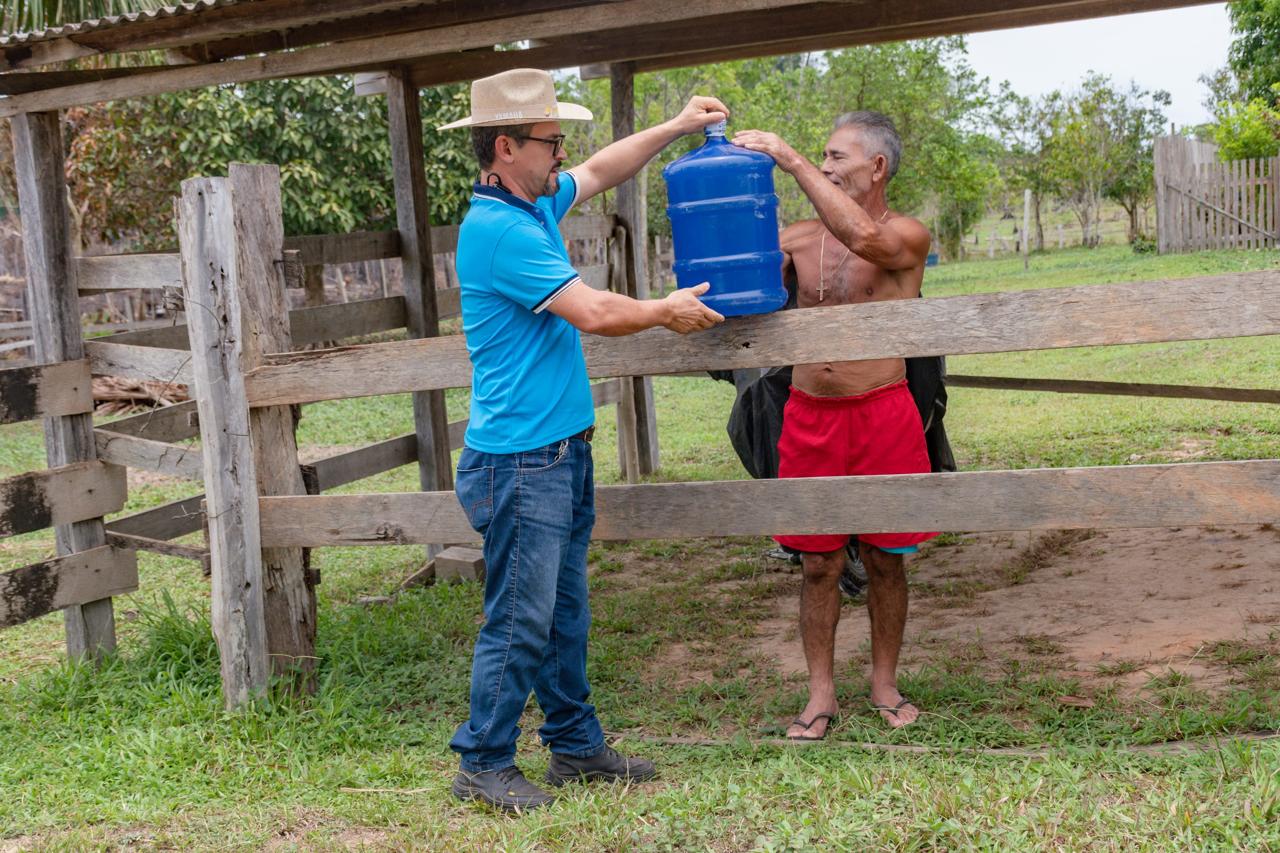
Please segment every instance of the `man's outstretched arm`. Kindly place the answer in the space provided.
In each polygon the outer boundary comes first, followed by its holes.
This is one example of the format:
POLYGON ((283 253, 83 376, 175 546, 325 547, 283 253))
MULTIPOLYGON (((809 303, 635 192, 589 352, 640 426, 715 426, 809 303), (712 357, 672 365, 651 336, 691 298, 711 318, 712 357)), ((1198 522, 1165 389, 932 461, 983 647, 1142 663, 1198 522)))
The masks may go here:
POLYGON ((930 246, 930 236, 927 230, 911 219, 898 219, 888 222, 878 222, 861 206, 828 180, 820 170, 775 134, 748 129, 734 135, 734 144, 771 155, 782 170, 792 175, 813 204, 817 213, 828 230, 854 253, 879 267, 889 270, 911 269, 923 265, 930 246))
POLYGON ((728 109, 718 99, 695 95, 678 115, 667 121, 621 139, 602 149, 582 164, 571 168, 578 185, 578 203, 627 181, 664 148, 680 136, 702 130, 705 126, 727 119, 728 109))

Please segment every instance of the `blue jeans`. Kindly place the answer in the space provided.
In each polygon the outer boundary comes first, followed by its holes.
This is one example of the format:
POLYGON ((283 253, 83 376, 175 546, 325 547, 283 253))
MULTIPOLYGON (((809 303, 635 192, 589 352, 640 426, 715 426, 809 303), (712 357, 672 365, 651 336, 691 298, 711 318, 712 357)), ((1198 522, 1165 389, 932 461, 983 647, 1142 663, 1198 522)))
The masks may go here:
POLYGON ((484 621, 474 649, 469 720, 458 729, 449 746, 461 756, 461 768, 469 773, 495 770, 513 765, 520 718, 532 689, 547 720, 538 733, 555 754, 588 757, 604 750, 603 732, 589 699, 590 689, 586 675, 586 653, 590 619, 586 568, 588 544, 595 517, 591 444, 576 437, 517 454, 490 454, 463 448, 456 477, 456 493, 473 527, 484 536, 485 572, 484 621))

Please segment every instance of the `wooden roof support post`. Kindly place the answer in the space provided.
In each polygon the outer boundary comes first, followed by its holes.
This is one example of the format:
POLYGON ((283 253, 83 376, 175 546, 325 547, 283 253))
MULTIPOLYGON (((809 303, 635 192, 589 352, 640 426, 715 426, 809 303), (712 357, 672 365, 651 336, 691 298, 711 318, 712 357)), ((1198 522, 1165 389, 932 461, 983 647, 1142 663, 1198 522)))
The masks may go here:
MULTIPOLYGON (((626 252, 627 294, 638 299, 647 299, 649 295, 647 260, 647 230, 646 207, 640 182, 642 174, 618 186, 616 199, 618 219, 627 231, 626 252)), ((641 474, 654 474, 659 468, 659 449, 652 383, 648 376, 621 380, 621 391, 626 394, 629 384, 634 405, 619 405, 619 417, 634 412, 634 435, 641 474)), ((611 66, 611 107, 613 138, 617 140, 635 133, 634 63, 619 63, 611 66)), ((631 430, 631 425, 619 422, 619 434, 631 430)))
MULTIPOLYGON (((37 363, 72 361, 84 358, 64 171, 64 153, 57 111, 14 115, 11 122, 27 274, 27 300, 37 363)), ((116 641, 112 600, 108 598, 64 609, 68 655, 73 658, 88 656, 96 658, 115 649, 116 641)), ((56 467, 97 458, 91 413, 44 418, 46 454, 49 466, 56 467)), ((58 526, 55 531, 57 553, 62 556, 99 547, 106 543, 103 521, 99 518, 58 526)))
MULTIPOLYGON (((393 176, 409 338, 435 337, 439 335, 439 318, 429 216, 428 198, 418 88, 404 72, 396 70, 388 73, 386 80, 393 176)), ((452 462, 448 442, 448 419, 443 391, 415 392, 413 399, 421 489, 428 491, 453 490, 452 462)))

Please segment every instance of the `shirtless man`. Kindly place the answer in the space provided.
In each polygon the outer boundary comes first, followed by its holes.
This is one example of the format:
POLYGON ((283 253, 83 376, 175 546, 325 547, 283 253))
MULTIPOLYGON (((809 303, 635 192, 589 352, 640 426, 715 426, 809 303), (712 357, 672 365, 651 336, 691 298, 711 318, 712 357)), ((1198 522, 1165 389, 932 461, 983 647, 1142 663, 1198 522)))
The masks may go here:
MULTIPOLYGON (((781 169, 793 176, 814 206, 820 218, 792 224, 780 235, 785 265, 797 275, 799 309, 918 297, 931 235, 918 220, 889 210, 884 190, 898 169, 902 143, 889 117, 873 112, 852 112, 838 117, 818 169, 775 134, 750 129, 734 134, 733 143, 771 155, 781 169)), ((780 477, 926 473, 931 470, 920 417, 906 384, 903 358, 796 365, 779 443, 780 477)), ((834 639, 842 602, 837 583, 844 566, 847 535, 777 536, 777 542, 804 552, 799 624, 809 675, 809 702, 787 731, 789 739, 821 740, 839 712, 834 683, 834 639)), ((859 533, 859 552, 867 571, 872 660, 871 705, 894 728, 914 722, 920 711, 897 690, 896 669, 906 620, 908 596, 902 556, 935 533, 859 533)))

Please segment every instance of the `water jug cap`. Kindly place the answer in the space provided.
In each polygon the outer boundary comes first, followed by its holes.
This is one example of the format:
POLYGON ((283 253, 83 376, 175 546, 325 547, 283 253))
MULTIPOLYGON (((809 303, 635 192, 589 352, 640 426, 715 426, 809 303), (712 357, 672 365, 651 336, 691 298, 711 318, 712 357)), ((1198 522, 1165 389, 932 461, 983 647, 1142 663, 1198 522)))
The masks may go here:
POLYGON ((704 129, 704 135, 707 137, 723 137, 726 135, 727 119, 722 121, 708 125, 704 129))

